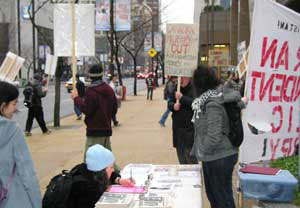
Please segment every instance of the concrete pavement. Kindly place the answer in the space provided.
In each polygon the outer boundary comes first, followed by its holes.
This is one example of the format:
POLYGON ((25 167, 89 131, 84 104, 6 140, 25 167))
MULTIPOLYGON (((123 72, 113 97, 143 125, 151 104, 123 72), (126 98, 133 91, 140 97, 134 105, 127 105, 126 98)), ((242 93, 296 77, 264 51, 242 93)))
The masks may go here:
MULTIPOLYGON (((154 91, 154 98, 151 102, 146 100, 146 91, 139 92, 137 96, 127 96, 126 101, 122 102, 122 106, 117 115, 117 117, 122 126, 113 128, 113 134, 111 138, 113 152, 116 158, 117 164, 122 168, 129 163, 173 164, 178 164, 176 152, 172 145, 171 113, 167 120, 166 127, 160 127, 158 122, 161 116, 166 109, 166 103, 163 99, 163 86, 154 91)), ((83 154, 86 137, 85 134, 85 125, 83 121, 76 120, 76 116, 72 115, 61 120, 61 127, 57 128, 50 128, 53 134, 47 135, 43 135, 38 127, 32 130, 33 136, 26 138, 31 151, 35 166, 39 179, 42 193, 44 193, 47 185, 52 177, 59 173, 64 169, 70 170, 75 165, 83 161, 83 154)), ((203 207, 210 207, 205 195, 203 207)), ((236 185, 236 173, 233 177, 236 185)))

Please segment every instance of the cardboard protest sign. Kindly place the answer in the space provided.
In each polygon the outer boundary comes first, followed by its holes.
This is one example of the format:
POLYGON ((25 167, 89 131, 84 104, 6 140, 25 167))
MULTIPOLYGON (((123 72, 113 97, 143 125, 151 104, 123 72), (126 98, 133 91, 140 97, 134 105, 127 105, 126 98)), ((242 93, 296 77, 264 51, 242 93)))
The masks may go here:
POLYGON ((299 124, 300 78, 300 15, 277 3, 269 0, 260 0, 255 2, 250 46, 249 53, 249 62, 247 76, 247 88, 249 101, 244 116, 244 128, 245 140, 241 147, 240 162, 249 162, 263 160, 270 160, 294 154, 296 146, 299 142, 300 125, 299 124))
POLYGON ((0 79, 11 81, 14 81, 25 60, 25 59, 14 54, 10 52, 8 52, 5 59, 2 64, 0 68, 0 79))
POLYGON ((239 75, 239 78, 243 77, 247 70, 248 66, 248 50, 243 54, 243 58, 242 58, 237 66, 237 70, 239 75))
MULTIPOLYGON (((75 57, 84 56, 95 56, 95 16, 94 5, 90 4, 75 4, 75 57)), ((55 4, 54 7, 54 52, 55 56, 68 57, 72 56, 72 25, 71 8, 71 4, 55 4)))
POLYGON ((167 27, 166 37, 165 58, 165 74, 167 75, 180 76, 184 76, 191 77, 193 72, 197 68, 198 54, 199 28, 199 24, 168 24, 167 27))
POLYGON ((45 73, 51 76, 54 76, 56 71, 57 61, 57 56, 54 56, 50 54, 47 54, 46 57, 46 62, 45 73))

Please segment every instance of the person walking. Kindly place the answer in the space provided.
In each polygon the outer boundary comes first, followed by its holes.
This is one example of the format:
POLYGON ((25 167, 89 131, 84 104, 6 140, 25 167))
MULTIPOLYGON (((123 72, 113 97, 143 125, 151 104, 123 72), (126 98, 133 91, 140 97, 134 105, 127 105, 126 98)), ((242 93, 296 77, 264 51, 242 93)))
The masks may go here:
POLYGON ((42 85, 41 80, 42 82, 42 77, 40 74, 36 73, 33 78, 33 83, 28 83, 32 88, 32 94, 31 103, 29 107, 28 105, 28 115, 26 123, 25 132, 25 136, 32 136, 31 131, 34 118, 35 119, 36 119, 44 135, 45 134, 50 134, 51 132, 46 126, 45 120, 44 119, 44 115, 41 98, 45 97, 48 91, 48 89, 47 88, 43 88, 42 85))
POLYGON ((112 129, 111 124, 112 116, 116 115, 117 109, 117 101, 114 93, 111 87, 106 83, 102 80, 103 74, 103 68, 99 65, 93 65, 89 71, 89 76, 92 81, 90 86, 86 89, 84 97, 79 97, 77 89, 72 90, 72 99, 74 100, 75 104, 80 110, 81 112, 85 114, 86 134, 87 138, 84 153, 86 153, 87 149, 95 144, 100 144, 106 148, 112 151, 110 138, 112 135, 112 129))
MULTIPOLYGON (((177 78, 174 76, 170 76, 172 77, 169 77, 164 90, 164 99, 168 102, 170 98, 172 95, 172 93, 176 90, 175 86, 176 88, 176 83, 175 83, 177 78)), ((159 123, 161 127, 165 127, 165 123, 167 119, 170 112, 171 112, 167 106, 167 108, 166 110, 159 121, 159 123)))
POLYGON ((148 99, 152 100, 153 96, 153 91, 155 87, 154 78, 153 74, 151 73, 149 73, 146 78, 145 80, 147 88, 147 100, 150 100, 148 99))
MULTIPOLYGON (((80 79, 80 78, 79 74, 76 74, 76 88, 78 92, 78 96, 80 97, 84 97, 85 93, 85 85, 80 79)), ((82 112, 80 110, 75 104, 74 102, 74 110, 76 114, 77 118, 77 120, 81 120, 82 116, 82 112)))
POLYGON ((13 116, 17 111, 16 106, 19 94, 18 89, 13 85, 6 82, 0 81, 0 155, 0 183, 5 190, 4 195, 4 199, 0 201, 0 208, 7 208, 19 207, 26 208, 41 208, 41 195, 40 188, 31 155, 25 140, 23 132, 19 126, 17 125, 15 121, 11 120, 13 116))
POLYGON ((133 179, 126 179, 121 178, 120 174, 114 171, 113 165, 115 160, 113 153, 109 150, 98 144, 92 146, 87 150, 85 163, 82 163, 74 167, 70 172, 74 172, 73 177, 80 176, 83 178, 72 184, 72 186, 68 201, 68 208, 94 208, 96 203, 107 189, 109 185, 118 184, 122 186, 134 186, 135 183, 133 179))
POLYGON ((234 167, 238 159, 238 148, 233 146, 228 138, 229 132, 229 119, 225 109, 222 104, 228 102, 240 102, 241 98, 238 91, 227 88, 218 88, 219 84, 219 81, 213 71, 205 66, 198 66, 193 75, 193 86, 198 97, 193 102, 192 107, 194 112, 193 119, 195 130, 195 135, 194 144, 192 148, 191 154, 195 156, 199 161, 202 161, 203 172, 206 194, 210 203, 211 207, 218 208, 234 208, 235 206, 232 188, 232 175, 234 167))
POLYGON ((180 86, 180 92, 175 92, 178 86, 176 86, 168 103, 168 107, 171 112, 172 110, 172 123, 173 141, 173 145, 176 149, 178 159, 180 164, 198 164, 197 160, 194 156, 190 156, 190 152, 194 141, 194 127, 191 121, 193 114, 192 110, 191 105, 193 101, 193 92, 191 82, 191 78, 187 77, 181 77, 181 81, 180 86), (178 100, 178 102, 175 101, 178 100))
MULTIPOLYGON (((118 86, 118 79, 117 81, 118 77, 116 75, 112 75, 110 79, 111 79, 109 84, 110 86, 113 90, 117 99, 118 107, 119 108, 121 107, 122 91, 121 89, 120 91, 120 87, 122 86, 118 86)), ((120 124, 116 117, 117 111, 116 114, 112 116, 112 120, 115 127, 119 126, 120 124)))

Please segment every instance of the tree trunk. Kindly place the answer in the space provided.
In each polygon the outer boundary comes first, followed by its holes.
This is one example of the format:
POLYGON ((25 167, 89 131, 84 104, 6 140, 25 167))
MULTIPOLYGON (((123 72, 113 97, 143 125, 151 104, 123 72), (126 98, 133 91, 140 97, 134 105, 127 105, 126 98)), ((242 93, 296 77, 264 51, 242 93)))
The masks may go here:
POLYGON ((231 65, 237 65, 237 48, 238 30, 238 0, 232 0, 231 12, 230 17, 230 49, 231 65))
POLYGON ((134 96, 137 96, 137 69, 136 71, 137 64, 136 57, 133 58, 134 68, 134 90, 133 88, 134 92, 134 96))

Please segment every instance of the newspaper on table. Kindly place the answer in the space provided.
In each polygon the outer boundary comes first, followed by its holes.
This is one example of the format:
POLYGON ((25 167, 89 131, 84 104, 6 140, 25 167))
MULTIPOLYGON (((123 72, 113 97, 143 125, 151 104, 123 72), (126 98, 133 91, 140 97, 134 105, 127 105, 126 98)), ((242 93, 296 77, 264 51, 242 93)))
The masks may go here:
POLYGON ((5 59, 2 64, 0 68, 0 78, 1 80, 10 81, 10 82, 14 81, 25 60, 24 58, 20 57, 13 53, 9 52, 8 52, 5 59))
POLYGON ((118 193, 114 193, 104 192, 100 199, 99 200, 95 205, 95 208, 128 208, 132 202, 133 200, 133 194, 118 193))

